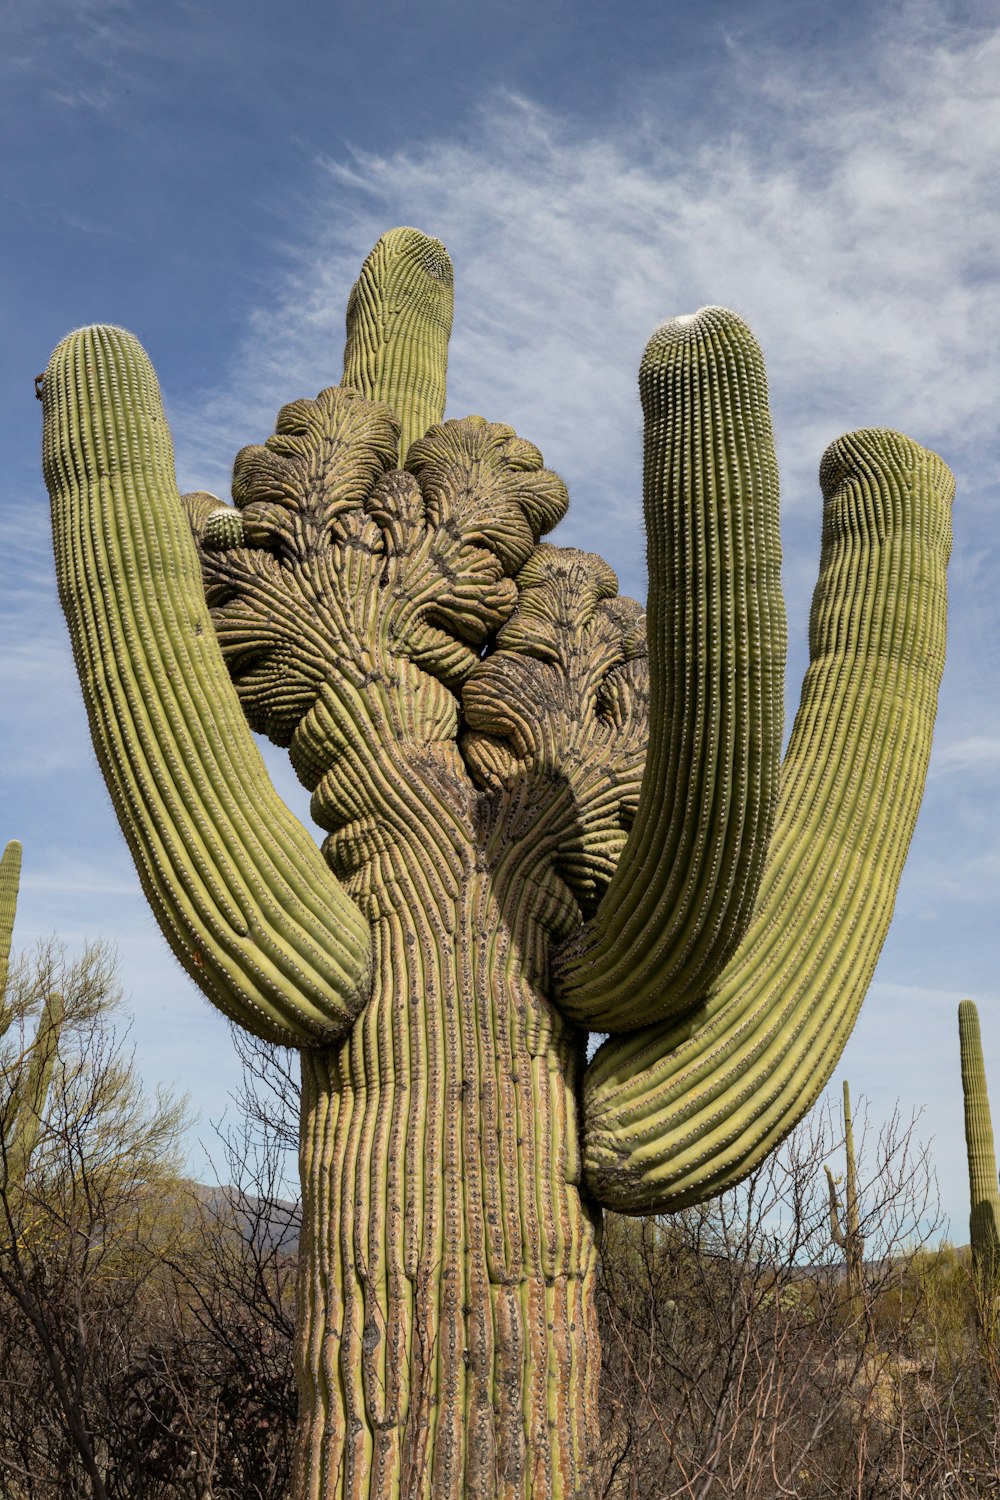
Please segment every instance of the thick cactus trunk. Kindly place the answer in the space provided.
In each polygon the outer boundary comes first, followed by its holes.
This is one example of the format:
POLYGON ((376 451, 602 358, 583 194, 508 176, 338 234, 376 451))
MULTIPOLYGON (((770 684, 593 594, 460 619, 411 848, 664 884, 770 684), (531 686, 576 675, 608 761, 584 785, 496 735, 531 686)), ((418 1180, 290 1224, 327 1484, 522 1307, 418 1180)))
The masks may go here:
POLYGON ((450 922, 428 914, 425 850, 395 855, 400 880, 390 907, 383 894, 369 899, 375 940, 376 984, 372 999, 349 1040, 336 1050, 303 1053, 302 1179, 304 1195, 299 1327, 300 1427, 296 1495, 305 1500, 478 1497, 487 1500, 585 1496, 596 1444, 599 1354, 594 1305, 595 1225, 581 1198, 576 1090, 583 1059, 578 1035, 523 975, 544 963, 545 933, 530 919, 513 928, 488 875, 468 869, 450 922))

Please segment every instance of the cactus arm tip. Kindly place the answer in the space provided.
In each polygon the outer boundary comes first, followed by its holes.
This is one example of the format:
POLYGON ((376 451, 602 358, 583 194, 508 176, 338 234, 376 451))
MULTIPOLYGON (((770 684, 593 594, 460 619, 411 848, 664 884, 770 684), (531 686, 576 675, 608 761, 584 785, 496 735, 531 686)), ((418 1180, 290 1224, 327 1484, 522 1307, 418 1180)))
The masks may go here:
POLYGON ((405 461, 411 444, 442 420, 445 408, 447 356, 453 313, 453 268, 445 247, 439 240, 411 227, 399 227, 384 234, 368 255, 348 300, 343 383, 371 400, 388 404, 401 423, 400 456, 405 461))

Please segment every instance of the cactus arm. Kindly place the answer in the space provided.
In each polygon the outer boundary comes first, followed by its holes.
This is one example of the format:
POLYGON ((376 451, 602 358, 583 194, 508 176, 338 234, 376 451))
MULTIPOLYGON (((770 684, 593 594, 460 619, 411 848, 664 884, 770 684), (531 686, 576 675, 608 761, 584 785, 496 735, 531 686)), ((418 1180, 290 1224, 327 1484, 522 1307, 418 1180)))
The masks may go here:
POLYGON ((348 300, 346 343, 342 384, 358 391, 368 399, 389 404, 401 422, 400 457, 404 462, 411 443, 442 419, 445 405, 447 354, 453 311, 453 274, 450 260, 441 242, 415 229, 402 227, 387 231, 368 255, 348 300))
POLYGON ((846 1238, 839 1219, 839 1206, 837 1192, 837 1182, 828 1166, 823 1166, 827 1179, 831 1242, 840 1248, 846 1248, 846 1238))
POLYGON ((979 1271, 992 1277, 1000 1263, 1000 1192, 990 1107, 987 1089, 978 1010, 972 1000, 963 1000, 959 1006, 960 1049, 970 1193, 970 1232, 974 1264, 979 1271))
POLYGON ((98 757, 148 898, 175 955, 213 1003, 256 1034, 292 1045, 332 1041, 346 1033, 365 999, 369 982, 370 936, 367 923, 329 873, 313 841, 276 795, 247 726, 208 618, 194 545, 176 488, 171 442, 153 369, 135 338, 115 328, 92 328, 73 333, 56 348, 44 377, 44 469, 52 501, 58 580, 98 757))
POLYGON ((17 840, 8 841, 0 863, 0 1036, 7 1029, 3 1019, 9 1020, 4 1002, 13 929, 19 885, 22 855, 22 846, 17 840))
POLYGON ((821 567, 811 615, 811 660, 784 765, 776 828, 755 915, 739 948, 691 1018, 605 1042, 584 1077, 584 1171, 589 1190, 606 1206, 626 1212, 670 1211, 712 1196, 737 1181, 778 1144, 818 1097, 846 1042, 883 944, 923 789, 944 654, 946 600, 945 573, 951 539, 952 476, 939 458, 897 433, 868 429, 837 440, 826 453, 819 473, 825 502, 821 567))
POLYGON ((677 1015, 698 998, 734 951, 749 921, 764 864, 776 802, 782 729, 785 620, 779 577, 778 485, 763 360, 754 336, 737 315, 721 308, 708 308, 660 327, 647 345, 639 375, 645 423, 644 498, 649 564, 648 642, 650 681, 649 745, 639 802, 629 840, 596 918, 564 946, 556 968, 557 1002, 574 1020, 599 1030, 624 1031, 677 1015))

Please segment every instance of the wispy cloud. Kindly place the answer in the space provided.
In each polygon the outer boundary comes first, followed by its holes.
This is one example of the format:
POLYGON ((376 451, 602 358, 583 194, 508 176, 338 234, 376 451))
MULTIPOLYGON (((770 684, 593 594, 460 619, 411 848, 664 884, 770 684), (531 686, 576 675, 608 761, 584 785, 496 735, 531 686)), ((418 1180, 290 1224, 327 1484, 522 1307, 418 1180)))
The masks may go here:
POLYGON ((95 110, 105 110, 112 104, 114 95, 109 87, 99 88, 60 88, 49 90, 47 94, 48 99, 57 104, 72 108, 87 108, 95 110))
POLYGON ((961 989, 918 985, 905 985, 901 983, 876 979, 872 984, 870 993, 876 1008, 894 1020, 900 1010, 918 1012, 922 1015, 944 1012, 951 1018, 964 993, 961 989))
MULTIPOLYGON (((1000 27, 989 34, 929 33, 929 7, 904 6, 853 92, 841 79, 816 84, 787 62, 741 54, 732 81, 758 126, 675 150, 649 102, 603 135, 589 137, 528 99, 497 93, 465 135, 382 156, 359 153, 321 163, 312 231, 289 254, 289 271, 233 362, 233 385, 202 410, 182 413, 191 458, 204 464, 212 438, 213 477, 220 485, 219 433, 271 419, 275 406, 296 392, 338 379, 344 298, 365 248, 389 222, 415 222, 444 238, 456 261, 458 294, 450 383, 450 410, 477 410, 512 422, 536 441, 577 491, 574 538, 594 544, 617 523, 636 524, 639 424, 633 376, 646 336, 662 317, 712 301, 736 306, 757 329, 769 361, 790 505, 815 505, 815 468, 822 449, 840 431, 867 424, 902 426, 963 467, 963 454, 994 432, 1000 334, 995 248, 1000 236, 1000 27)), ((994 475, 970 471, 960 474, 968 493, 994 475)))
POLYGON ((1000 767, 1000 738, 983 735, 976 735, 936 745, 933 763, 933 774, 944 775, 959 773, 992 774, 1000 767))
POLYGON ((10 0, 5 9, 6 53, 1 67, 15 74, 36 78, 48 103, 65 108, 104 112, 113 104, 120 91, 122 54, 130 49, 135 13, 133 0, 51 0, 42 8, 31 0, 10 0))
POLYGON ((27 876, 23 882, 23 890, 27 892, 76 896, 82 889, 86 891, 88 899, 96 901, 108 896, 125 897, 131 902, 135 897, 136 882, 128 870, 119 878, 105 878, 92 864, 85 867, 79 865, 63 869, 55 874, 27 876))

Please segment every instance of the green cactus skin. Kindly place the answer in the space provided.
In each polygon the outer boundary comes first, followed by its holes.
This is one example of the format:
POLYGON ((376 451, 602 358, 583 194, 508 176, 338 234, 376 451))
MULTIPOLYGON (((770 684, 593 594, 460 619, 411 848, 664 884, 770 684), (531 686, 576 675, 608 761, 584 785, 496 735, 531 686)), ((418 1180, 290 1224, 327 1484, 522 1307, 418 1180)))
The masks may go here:
POLYGON ((856 1165, 849 1084, 846 1078, 843 1082, 843 1103, 846 1165, 843 1216, 842 1223, 837 1196, 837 1181, 828 1167, 824 1168, 828 1182, 829 1207, 832 1242, 844 1251, 848 1290, 854 1297, 862 1291, 864 1264, 864 1242, 861 1234, 856 1165))
POLYGON ((180 963, 223 1011, 258 1034, 285 1043, 344 1034, 367 995, 371 938, 361 916, 329 875, 310 838, 275 795, 237 701, 212 631, 187 521, 177 495, 172 447, 155 375, 136 339, 117 328, 91 328, 70 334, 53 353, 43 381, 44 471, 54 507, 57 575, 98 757, 150 903, 180 963))
POLYGON ((560 954, 556 974, 558 1003, 571 1017, 596 1030, 625 1031, 678 1014, 698 999, 735 949, 752 911, 772 829, 782 737, 785 618, 781 593, 777 474, 762 354, 744 322, 726 309, 709 307, 660 327, 645 349, 639 379, 645 422, 644 495, 650 586, 647 620, 651 689, 649 748, 629 859, 620 863, 598 917, 560 954))
POLYGON ((7 844, 0 862, 0 1001, 5 993, 9 968, 9 960, 20 880, 22 849, 20 842, 13 840, 7 844))
POLYGON ((668 1212, 711 1196, 738 1181, 779 1143, 817 1098, 846 1044, 884 941, 923 790, 944 655, 946 603, 945 570, 950 553, 953 477, 939 458, 898 433, 869 428, 836 440, 824 454, 819 475, 825 503, 820 573, 810 616, 810 662, 784 763, 776 827, 753 918, 733 958, 709 988, 695 1016, 608 1040, 595 1056, 584 1079, 585 1175, 588 1188, 604 1204, 624 1212, 668 1212))
POLYGON ((342 382, 373 401, 387 403, 401 420, 400 455, 405 459, 411 444, 442 418, 445 406, 447 354, 453 318, 453 273, 450 258, 441 242, 415 229, 403 227, 386 232, 371 251, 350 294, 347 311, 347 335, 342 382))
MULTIPOLYGON (((300 1046, 303 1078, 296 1500, 557 1500, 589 1496, 597 1436, 596 1225, 602 1203, 635 1209, 710 1195, 750 1166, 803 1114, 835 1064, 878 948, 920 793, 942 643, 949 486, 943 464, 896 434, 859 434, 836 445, 825 463, 824 563, 813 619, 813 657, 768 853, 784 626, 778 595, 773 463, 760 357, 740 321, 713 309, 655 341, 646 368, 653 682, 642 612, 600 557, 540 541, 565 511, 565 489, 531 444, 480 416, 442 423, 451 269, 418 275, 429 239, 393 230, 369 257, 351 301, 344 385, 282 408, 272 437, 236 457, 231 521, 210 495, 176 496, 161 409, 138 346, 117 331, 93 330, 60 347, 45 378, 46 450, 63 596, 102 762, 157 915, 177 951, 212 953, 188 970, 222 1009, 300 1046), (336 945, 342 928, 371 938, 370 983, 359 937, 338 967, 362 993, 322 1026, 291 974, 258 1001, 232 963, 217 890, 252 863, 290 858, 262 767, 229 764, 236 699, 251 727, 286 746, 327 840, 311 880, 336 945), (585 1034, 567 1013, 603 1016, 602 983, 588 992, 588 966, 605 964, 618 1035, 586 1067, 585 1034), (711 684, 699 711, 697 680, 666 684, 689 652, 705 650, 711 684), (675 483, 669 443, 679 457, 709 452, 717 478, 675 483), (615 869, 637 866, 617 940, 615 869), (109 427, 129 460, 109 474, 102 456, 109 427), (664 806, 695 778, 699 789, 681 819, 664 806), (209 863, 203 826, 209 806, 224 834, 209 863), (747 643, 706 649, 717 635, 747 631, 747 643), (658 721, 644 783, 651 703, 658 721)), ((265 909, 277 941, 299 942, 299 909, 265 909)))
POLYGON ((227 550, 245 543, 245 534, 242 519, 237 511, 227 506, 213 511, 206 517, 202 538, 202 545, 209 549, 227 550))
POLYGON ((970 1231, 973 1260, 977 1272, 992 1283, 1000 1271, 1000 1198, 992 1121, 987 1089, 978 1009, 972 1000, 967 999, 960 1002, 958 1010, 961 1064, 970 1191, 970 1231))
MULTIPOLYGON (((39 1138, 64 1016, 64 1004, 60 994, 50 994, 46 998, 28 1054, 27 1069, 22 1056, 0 1106, 0 1132, 2 1136, 2 1157, 0 1168, 8 1193, 23 1183, 39 1138)), ((14 1013, 6 998, 9 959, 20 879, 22 848, 18 841, 9 841, 0 862, 0 1039, 6 1034, 14 1020, 14 1013)))

